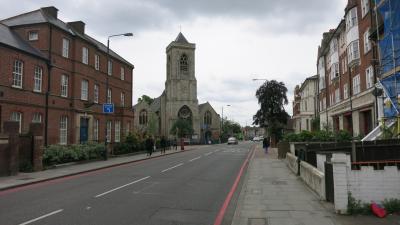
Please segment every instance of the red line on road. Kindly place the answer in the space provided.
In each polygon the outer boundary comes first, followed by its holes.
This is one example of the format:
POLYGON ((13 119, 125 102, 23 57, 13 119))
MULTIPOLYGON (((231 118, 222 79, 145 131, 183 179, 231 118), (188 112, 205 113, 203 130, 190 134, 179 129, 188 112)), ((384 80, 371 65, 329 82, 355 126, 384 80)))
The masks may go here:
POLYGON ((238 184, 243 173, 244 169, 248 162, 250 157, 254 152, 254 149, 248 153, 246 160, 243 163, 239 172, 232 187, 225 200, 221 208, 215 221, 214 220, 214 225, 219 225, 221 224, 228 206, 238 185, 238 184))

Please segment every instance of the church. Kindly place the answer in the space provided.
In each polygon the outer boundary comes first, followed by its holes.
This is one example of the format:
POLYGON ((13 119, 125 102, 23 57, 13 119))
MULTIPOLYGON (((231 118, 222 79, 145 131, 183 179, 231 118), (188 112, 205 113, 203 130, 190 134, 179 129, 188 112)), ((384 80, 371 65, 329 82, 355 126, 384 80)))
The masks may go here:
POLYGON ((169 44, 166 49, 166 55, 167 59, 165 89, 162 94, 151 102, 145 101, 138 102, 134 107, 134 128, 136 133, 143 134, 152 134, 156 136, 164 136, 172 139, 176 136, 170 133, 171 128, 178 118, 185 119, 191 121, 194 132, 188 139, 194 143, 209 143, 209 141, 216 142, 219 140, 220 132, 220 123, 221 119, 218 113, 214 109, 209 102, 199 104, 197 97, 197 82, 195 74, 195 51, 196 45, 193 43, 189 43, 182 33, 179 33, 176 39, 169 44))

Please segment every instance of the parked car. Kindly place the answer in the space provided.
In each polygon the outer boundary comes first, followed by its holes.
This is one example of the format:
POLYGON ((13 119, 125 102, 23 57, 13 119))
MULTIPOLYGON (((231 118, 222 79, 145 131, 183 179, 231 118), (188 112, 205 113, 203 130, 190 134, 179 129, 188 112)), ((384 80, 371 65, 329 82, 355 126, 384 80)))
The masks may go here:
POLYGON ((257 136, 253 138, 253 141, 262 141, 263 139, 263 137, 261 136, 257 136))
POLYGON ((238 144, 238 140, 234 137, 230 137, 229 139, 228 137, 228 142, 227 143, 228 145, 233 144, 238 144))

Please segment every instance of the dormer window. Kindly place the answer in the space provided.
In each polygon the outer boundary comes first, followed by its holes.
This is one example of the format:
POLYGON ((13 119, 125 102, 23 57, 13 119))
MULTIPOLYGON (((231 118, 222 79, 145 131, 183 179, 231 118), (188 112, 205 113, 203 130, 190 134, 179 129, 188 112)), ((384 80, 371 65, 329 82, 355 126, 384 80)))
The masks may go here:
POLYGON ((29 41, 33 41, 38 40, 38 32, 36 31, 30 31, 28 34, 28 39, 29 41))
POLYGON ((188 72, 188 60, 186 55, 184 54, 183 54, 180 59, 180 71, 183 72, 188 72))

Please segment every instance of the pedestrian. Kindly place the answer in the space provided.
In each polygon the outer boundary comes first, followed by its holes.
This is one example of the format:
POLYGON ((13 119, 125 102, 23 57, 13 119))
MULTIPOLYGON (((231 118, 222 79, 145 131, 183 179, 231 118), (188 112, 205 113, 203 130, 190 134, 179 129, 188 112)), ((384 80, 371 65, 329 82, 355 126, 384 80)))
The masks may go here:
POLYGON ((167 145, 167 142, 165 137, 163 136, 162 136, 160 141, 161 149, 161 154, 165 154, 166 149, 167 145))
POLYGON ((151 157, 153 150, 154 142, 152 138, 153 137, 148 136, 145 143, 146 148, 147 152, 147 156, 151 157))
POLYGON ((177 141, 176 137, 173 141, 173 146, 176 151, 177 149, 177 141))
POLYGON ((263 147, 265 151, 266 155, 268 153, 268 149, 270 145, 269 137, 265 137, 263 140, 263 147))

